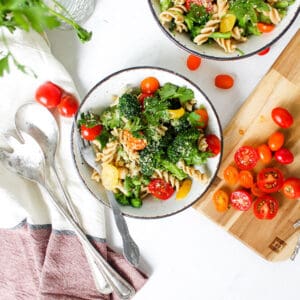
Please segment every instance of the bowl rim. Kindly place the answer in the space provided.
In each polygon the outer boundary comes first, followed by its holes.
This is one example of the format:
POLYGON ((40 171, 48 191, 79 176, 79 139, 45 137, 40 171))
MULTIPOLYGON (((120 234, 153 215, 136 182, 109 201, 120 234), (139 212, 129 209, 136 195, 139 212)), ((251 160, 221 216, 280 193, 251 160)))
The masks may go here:
POLYGON ((254 55, 269 47, 279 40, 289 29, 292 25, 300 13, 300 5, 298 5, 298 7, 295 12, 294 15, 290 21, 284 29, 278 35, 274 37, 274 39, 262 47, 257 50, 248 53, 243 55, 239 55, 231 57, 221 57, 204 54, 203 54, 191 49, 183 44, 173 37, 173 36, 161 23, 154 9, 152 4, 152 0, 148 0, 148 3, 153 17, 158 24, 160 28, 166 36, 178 46, 182 49, 194 55, 213 60, 221 61, 225 61, 240 60, 254 55))
POLYGON ((152 66, 136 66, 122 69, 112 73, 105 77, 93 86, 86 95, 83 99, 79 106, 78 110, 74 117, 71 130, 71 144, 70 142, 71 149, 72 159, 75 166, 77 172, 85 187, 96 199, 109 208, 111 208, 108 202, 104 201, 95 194, 89 186, 86 181, 81 174, 78 166, 74 151, 75 143, 74 139, 75 129, 78 134, 77 125, 77 119, 80 113, 81 108, 85 103, 91 94, 102 84, 118 74, 141 69, 149 69, 162 71, 177 76, 191 84, 195 89, 199 91, 209 104, 215 115, 217 123, 217 127, 220 133, 221 149, 219 156, 219 160, 216 167, 214 174, 211 179, 210 184, 207 185, 204 190, 200 196, 196 196, 196 199, 192 200, 189 204, 180 209, 173 212, 157 216, 141 216, 133 215, 123 212, 121 213, 125 216, 137 219, 159 219, 169 217, 185 210, 193 205, 203 197, 207 192, 217 176, 222 161, 223 153, 223 132, 219 116, 218 115, 214 106, 210 100, 200 87, 197 86, 194 82, 182 75, 174 71, 165 68, 152 66))

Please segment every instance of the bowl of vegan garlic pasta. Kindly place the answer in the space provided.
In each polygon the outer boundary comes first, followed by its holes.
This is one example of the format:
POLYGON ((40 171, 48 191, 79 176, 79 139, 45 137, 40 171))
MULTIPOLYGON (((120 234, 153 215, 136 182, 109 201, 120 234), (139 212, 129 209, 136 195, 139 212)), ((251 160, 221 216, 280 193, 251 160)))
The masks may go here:
POLYGON ((152 67, 136 67, 116 72, 99 82, 87 95, 83 101, 76 116, 72 134, 72 142, 73 156, 79 175, 86 186, 94 196, 109 207, 109 202, 106 195, 106 191, 112 191, 121 209, 122 213, 128 216, 140 218, 156 218, 170 216, 183 210, 195 203, 207 190, 211 184, 218 170, 221 161, 222 149, 222 131, 217 114, 211 102, 198 86, 182 76, 169 70, 152 67), (90 143, 95 155, 95 160, 99 166, 98 171, 94 170, 87 165, 81 157, 78 143, 82 139, 90 143))
POLYGON ((290 27, 296 19, 299 12, 299 6, 300 0, 148 0, 149 5, 153 15, 160 27, 167 36, 179 46, 190 52, 203 57, 220 60, 229 60, 247 57, 260 52, 269 47, 281 37, 290 27))

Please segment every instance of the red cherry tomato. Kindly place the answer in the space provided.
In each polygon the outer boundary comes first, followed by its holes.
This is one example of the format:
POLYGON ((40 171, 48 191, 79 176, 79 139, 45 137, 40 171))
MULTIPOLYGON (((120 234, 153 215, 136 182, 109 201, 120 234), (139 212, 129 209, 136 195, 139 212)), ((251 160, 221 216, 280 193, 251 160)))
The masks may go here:
POLYGON ((273 31, 275 27, 275 25, 271 24, 261 23, 257 23, 257 27, 259 31, 263 33, 267 33, 273 31))
POLYGON ((290 199, 295 199, 300 197, 300 180, 299 178, 291 177, 292 178, 287 178, 284 182, 282 187, 282 191, 285 196, 290 199))
POLYGON ((270 149, 266 144, 261 144, 263 145, 258 146, 257 150, 260 160, 265 164, 267 164, 271 162, 272 158, 272 153, 270 149))
POLYGON ((80 129, 82 138, 86 140, 91 141, 95 140, 101 133, 103 128, 102 125, 97 125, 92 127, 88 127, 82 124, 80 129))
POLYGON ((227 89, 231 88, 234 84, 234 80, 232 76, 225 74, 220 74, 215 77, 215 86, 222 89, 227 89))
POLYGON ((261 56, 262 56, 266 54, 270 51, 270 47, 268 47, 264 49, 257 54, 261 56))
POLYGON ((200 67, 201 63, 202 62, 201 57, 197 56, 191 54, 191 55, 188 56, 186 64, 187 64, 188 69, 193 71, 196 70, 200 67))
POLYGON ((247 191, 243 190, 237 190, 233 192, 232 192, 230 196, 230 202, 232 206, 233 207, 241 211, 245 211, 249 209, 251 207, 252 201, 252 197, 247 191))
POLYGON ((277 161, 282 164, 290 164, 294 161, 294 157, 293 153, 289 150, 285 148, 282 148, 275 152, 274 156, 276 160, 277 161))
POLYGON ((198 108, 200 109, 196 109, 194 112, 200 116, 199 121, 198 119, 199 125, 197 127, 202 129, 207 127, 209 118, 207 111, 205 108, 198 108))
POLYGON ((284 134, 278 131, 275 131, 268 139, 268 145, 270 149, 270 150, 275 151, 279 150, 283 145, 285 139, 284 134))
POLYGON ((254 182, 253 176, 251 172, 248 170, 241 170, 239 174, 239 183, 242 187, 247 188, 251 188, 254 182))
POLYGON ((214 134, 210 134, 206 136, 206 141, 208 145, 208 149, 213 153, 213 156, 215 156, 219 154, 221 150, 221 142, 219 138, 215 135, 214 134))
POLYGON ((266 194, 266 193, 260 190, 257 184, 258 183, 254 183, 251 187, 251 192, 254 196, 259 197, 260 197, 266 194))
POLYGON ((236 152, 234 156, 235 163, 236 163, 238 167, 242 170, 249 170, 253 169, 256 165, 259 159, 258 153, 257 152, 255 148, 251 146, 241 146, 236 152))
POLYGON ((282 173, 279 169, 275 168, 263 168, 257 175, 257 184, 258 186, 263 192, 268 193, 273 193, 278 191, 282 186, 284 178, 282 173))
POLYGON ((161 200, 166 200, 171 197, 171 196, 174 192, 172 185, 162 179, 158 178, 155 179, 152 179, 149 184, 148 187, 149 192, 155 197, 161 200))
POLYGON ((151 94, 155 92, 160 86, 159 81, 154 77, 148 77, 141 81, 140 87, 142 92, 142 93, 151 94))
POLYGON ((38 87, 36 91, 35 97, 36 101, 48 108, 53 108, 57 106, 60 102, 61 101, 62 91, 58 86, 51 82, 47 82, 38 87))
POLYGON ((279 205, 278 200, 275 198, 269 195, 264 195, 264 196, 257 198, 255 202, 253 207, 254 215, 259 219, 273 219, 276 215, 278 211, 279 205))
POLYGON ((197 5, 201 6, 203 5, 203 1, 201 0, 186 0, 185 3, 186 8, 189 10, 192 4, 193 3, 197 5))
POLYGON ((73 117, 76 113, 78 109, 79 105, 78 101, 77 100, 74 96, 70 94, 65 94, 61 99, 61 101, 57 107, 59 114, 65 117, 73 117))
POLYGON ((288 128, 292 126, 294 119, 293 121, 293 117, 287 109, 281 107, 277 107, 273 109, 271 113, 272 118, 275 123, 282 128, 288 128))

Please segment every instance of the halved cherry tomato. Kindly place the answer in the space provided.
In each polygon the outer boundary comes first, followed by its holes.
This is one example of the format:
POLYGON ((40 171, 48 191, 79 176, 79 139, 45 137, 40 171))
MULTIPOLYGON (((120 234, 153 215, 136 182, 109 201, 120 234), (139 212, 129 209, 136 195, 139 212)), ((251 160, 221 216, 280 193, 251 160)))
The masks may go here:
POLYGON ((140 86, 142 93, 151 94, 155 92, 160 86, 158 79, 154 77, 148 77, 144 79, 143 79, 140 85, 140 86))
POLYGON ((259 197, 260 197, 266 194, 266 193, 260 190, 257 184, 258 183, 254 183, 251 187, 251 192, 254 196, 259 197))
POLYGON ((287 178, 284 182, 282 187, 282 191, 285 196, 290 199, 293 199, 300 198, 300 180, 299 178, 291 177, 292 178, 287 178))
POLYGON ((189 55, 186 62, 188 69, 193 71, 198 69, 200 67, 201 63, 202 62, 201 57, 197 56, 190 54, 192 55, 189 55))
POLYGON ((148 187, 149 192, 155 197, 161 200, 166 200, 171 197, 174 192, 172 185, 162 179, 158 178, 155 179, 152 179, 149 184, 148 187))
POLYGON ((282 186, 284 178, 282 173, 280 169, 274 168, 263 168, 257 175, 257 184, 258 186, 263 192, 268 193, 273 193, 278 191, 282 186))
POLYGON ((279 126, 282 128, 288 128, 292 126, 293 122, 293 117, 287 109, 281 107, 277 107, 273 109, 271 113, 273 121, 279 126))
POLYGON ((281 132, 277 131, 270 135, 270 137, 268 139, 268 145, 270 149, 270 150, 275 151, 279 150, 283 145, 285 140, 284 134, 281 132))
POLYGON ((268 24, 259 22, 258 24, 257 22, 257 27, 259 31, 263 33, 267 33, 273 31, 275 27, 276 26, 272 24, 268 24))
POLYGON ((251 207, 252 201, 252 197, 247 191, 243 190, 237 190, 233 192, 232 192, 230 196, 230 202, 232 206, 233 207, 241 211, 245 211, 249 209, 251 207))
POLYGON ((258 52, 258 55, 262 56, 266 54, 270 51, 270 47, 268 47, 262 50, 263 51, 258 52))
POLYGON ((267 144, 263 144, 259 146, 258 146, 257 150, 260 160, 265 164, 267 164, 271 162, 272 158, 272 153, 270 149, 267 144))
POLYGON ((219 154, 221 150, 221 142, 219 138, 216 135, 212 134, 208 134, 206 137, 206 141, 208 145, 208 151, 209 149, 212 153, 214 157, 215 156, 219 154))
POLYGON ((230 185, 234 185, 238 182, 239 176, 239 171, 234 166, 230 165, 224 169, 223 174, 224 180, 230 185))
POLYGON ((264 195, 264 196, 257 198, 255 202, 253 207, 254 215, 259 219, 273 219, 276 215, 278 211, 279 205, 279 203, 277 199, 269 195, 264 195))
POLYGON ((57 106, 59 104, 61 100, 62 92, 61 88, 51 82, 47 82, 38 87, 36 91, 35 98, 37 102, 43 105, 48 108, 53 108, 57 106))
POLYGON ((198 120, 199 124, 197 127, 202 129, 207 127, 209 118, 207 111, 205 108, 198 108, 200 109, 196 109, 194 112, 200 116, 200 119, 198 120))
POLYGON ((225 74, 220 74, 215 77, 215 86, 222 89, 227 89, 231 88, 234 84, 234 80, 232 76, 225 74))
POLYGON ((247 188, 251 188, 254 182, 252 173, 248 170, 241 170, 239 174, 239 183, 242 187, 247 188))
POLYGON ((285 148, 281 148, 275 152, 274 156, 276 160, 277 161, 282 164, 290 164, 294 161, 294 157, 293 153, 289 150, 285 148))
POLYGON ((223 190, 222 189, 218 189, 213 195, 213 201, 215 208, 218 212, 223 212, 227 210, 228 210, 229 198, 228 194, 223 190))
POLYGON ((77 111, 79 106, 78 100, 72 95, 70 94, 65 94, 61 99, 61 100, 57 107, 59 114, 65 117, 73 117, 77 111))
POLYGON ((255 148, 251 146, 241 146, 236 152, 234 156, 234 159, 238 167, 239 168, 243 170, 249 170, 253 169, 256 165, 259 159, 258 153, 257 152, 255 148))
POLYGON ((138 138, 133 136, 132 133, 126 130, 124 130, 123 135, 124 133, 124 138, 126 146, 131 149, 134 150, 140 150, 144 149, 147 145, 147 143, 146 139, 142 138, 138 138))
POLYGON ((84 125, 81 125, 80 129, 81 135, 82 138, 86 140, 91 141, 95 140, 101 133, 103 128, 102 125, 97 125, 92 127, 88 127, 84 125))

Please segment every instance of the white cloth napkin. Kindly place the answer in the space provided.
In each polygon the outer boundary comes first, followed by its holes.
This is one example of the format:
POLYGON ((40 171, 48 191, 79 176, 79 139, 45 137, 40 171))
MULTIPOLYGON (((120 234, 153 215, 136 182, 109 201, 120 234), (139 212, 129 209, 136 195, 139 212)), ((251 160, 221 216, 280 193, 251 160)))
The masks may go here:
MULTIPOLYGON (((16 31, 13 35, 5 30, 5 34, 10 50, 19 62, 32 69, 38 77, 22 74, 11 62, 10 73, 0 79, 0 93, 1 97, 0 108, 0 146, 6 145, 2 134, 14 128, 14 116, 18 108, 23 104, 34 100, 35 91, 39 85, 47 81, 51 81, 76 96, 80 100, 72 79, 65 69, 55 58, 51 53, 50 48, 45 38, 35 32, 27 33, 23 31, 16 31)), ((43 190, 35 184, 19 177, 9 171, 0 163, 0 228, 12 228, 24 220, 33 225, 52 224, 52 228, 59 230, 72 230, 69 224, 56 210, 49 201, 48 196, 43 190)), ((62 180, 68 191, 80 215, 84 229, 90 235, 105 240, 105 222, 104 207, 89 192, 82 183, 78 175, 71 156, 71 149, 70 144, 72 119, 61 117, 56 114, 60 129, 60 142, 57 153, 57 163, 62 180)), ((4 52, 2 43, 0 49, 4 52)))

